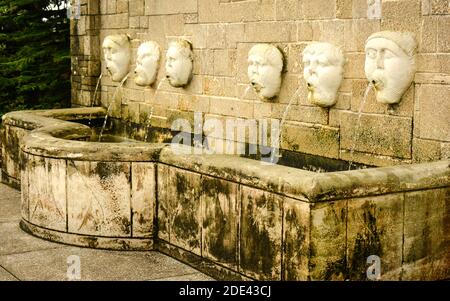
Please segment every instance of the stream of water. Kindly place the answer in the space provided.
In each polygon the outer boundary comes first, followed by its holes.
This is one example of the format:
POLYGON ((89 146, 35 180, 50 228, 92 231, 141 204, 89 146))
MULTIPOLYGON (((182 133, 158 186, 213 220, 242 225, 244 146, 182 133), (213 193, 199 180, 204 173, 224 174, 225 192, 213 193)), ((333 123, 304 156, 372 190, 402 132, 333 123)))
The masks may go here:
MULTIPOLYGON (((101 73, 97 81, 94 93, 93 98, 91 102, 91 109, 96 103, 96 98, 98 90, 101 80, 103 76, 103 73, 101 73)), ((90 113, 89 118, 88 125, 91 126, 92 114, 93 113, 90 113)))
POLYGON ((367 99, 369 93, 374 87, 372 83, 369 83, 365 91, 362 102, 361 103, 358 112, 357 124, 356 125, 355 133, 352 140, 352 145, 350 151, 350 155, 349 166, 348 170, 351 170, 351 168, 353 164, 353 154, 356 147, 356 143, 360 136, 359 130, 361 125, 361 118, 363 109, 367 99))
POLYGON ((111 103, 108 106, 107 113, 106 113, 103 125, 99 135, 99 140, 97 141, 101 142, 102 136, 107 124, 108 117, 113 104, 115 104, 116 96, 118 92, 123 86, 129 75, 130 74, 127 74, 120 83, 118 87, 116 89, 113 95, 111 103))
MULTIPOLYGON (((279 128, 280 131, 279 136, 280 141, 278 146, 279 148, 281 143, 282 137, 282 129, 285 122, 287 118, 288 112, 291 106, 298 95, 299 91, 300 93, 300 88, 298 88, 289 101, 283 113, 279 128)), ((280 158, 281 156, 279 153, 279 151, 275 152, 272 148, 272 150, 270 158, 270 163, 273 164, 274 164, 275 158, 276 157, 280 158)), ((273 147, 273 142, 272 145, 273 147)))

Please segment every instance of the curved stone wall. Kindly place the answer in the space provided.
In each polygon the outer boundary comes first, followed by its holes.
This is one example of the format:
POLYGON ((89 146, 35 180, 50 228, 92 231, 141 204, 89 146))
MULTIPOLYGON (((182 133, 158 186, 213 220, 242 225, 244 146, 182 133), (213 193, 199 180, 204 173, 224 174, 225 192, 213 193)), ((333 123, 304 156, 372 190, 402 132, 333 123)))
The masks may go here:
MULTIPOLYGON (((448 230, 450 198, 450 161, 326 173, 318 173, 277 165, 263 165, 254 160, 224 155, 197 155, 190 146, 181 155, 170 144, 138 143, 129 144, 88 142, 68 140, 89 135, 90 129, 83 125, 48 118, 41 119, 43 127, 35 129, 23 138, 20 153, 22 160, 22 230, 51 241, 94 248, 129 250, 158 250, 186 262, 219 279, 297 280, 366 279, 366 258, 372 254, 382 258, 382 280, 448 279, 448 230)), ((30 113, 25 113, 23 123, 32 119, 30 113)))

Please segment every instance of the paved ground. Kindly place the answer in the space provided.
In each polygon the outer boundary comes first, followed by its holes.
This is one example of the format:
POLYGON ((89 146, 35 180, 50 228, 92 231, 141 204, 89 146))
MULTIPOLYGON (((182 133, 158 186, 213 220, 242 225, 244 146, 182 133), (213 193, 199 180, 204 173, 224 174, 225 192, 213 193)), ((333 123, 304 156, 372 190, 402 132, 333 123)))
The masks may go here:
POLYGON ((49 242, 32 236, 24 232, 19 228, 20 214, 20 193, 0 183, 0 281, 15 280, 67 280, 68 265, 67 260, 69 256, 74 255, 79 256, 81 267, 81 280, 88 280, 213 280, 213 279, 178 261, 157 252, 130 252, 95 250, 68 246, 49 242))

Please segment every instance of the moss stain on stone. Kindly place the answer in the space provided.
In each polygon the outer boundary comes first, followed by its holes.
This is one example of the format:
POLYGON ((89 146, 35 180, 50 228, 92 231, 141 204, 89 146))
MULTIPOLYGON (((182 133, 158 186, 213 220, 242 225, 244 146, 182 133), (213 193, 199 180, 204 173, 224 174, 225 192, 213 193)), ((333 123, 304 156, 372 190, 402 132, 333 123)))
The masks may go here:
MULTIPOLYGON (((348 274, 345 247, 345 225, 347 218, 347 211, 345 206, 337 206, 338 203, 327 203, 325 208, 324 216, 319 225, 313 226, 311 232, 310 257, 309 268, 311 272, 311 276, 313 280, 323 280, 346 279, 348 274)), ((312 210, 322 210, 320 207, 312 210)))
POLYGON ((353 246, 353 252, 349 256, 349 276, 351 280, 367 280, 366 271, 367 273, 367 258, 371 255, 375 255, 382 258, 383 252, 381 241, 381 237, 383 236, 385 231, 382 229, 378 228, 376 213, 377 209, 375 204, 367 202, 360 208, 363 210, 362 214, 363 228, 356 236, 355 240, 352 242, 353 246))
POLYGON ((301 217, 297 215, 296 211, 292 209, 288 209, 285 213, 285 227, 289 227, 285 231, 286 235, 285 238, 284 255, 285 261, 284 276, 283 280, 294 281, 298 280, 302 280, 299 276, 299 267, 301 263, 302 259, 307 260, 308 256, 309 255, 305 246, 305 241, 307 237, 308 233, 307 229, 301 222, 301 217))
POLYGON ((83 237, 79 239, 81 240, 83 245, 86 245, 86 243, 89 248, 97 248, 99 244, 98 242, 98 238, 89 236, 90 237, 83 237))
MULTIPOLYGON (((247 195, 248 203, 243 213, 244 215, 241 238, 241 265, 244 269, 249 270, 259 275, 261 279, 274 279, 274 274, 277 268, 277 258, 280 252, 279 247, 276 241, 276 232, 277 228, 275 224, 277 216, 278 209, 273 198, 268 198, 264 192, 259 196, 247 195)), ((277 237, 281 239, 281 230, 277 237)))
POLYGON ((202 193, 204 193, 208 196, 212 197, 216 197, 218 194, 229 195, 231 191, 230 186, 219 180, 213 179, 204 178, 202 184, 202 193))
POLYGON ((118 174, 123 173, 123 171, 120 167, 120 165, 109 162, 98 162, 95 167, 94 173, 100 177, 102 179, 106 179, 111 177, 115 175, 120 175, 118 174))
POLYGON ((206 208, 203 224, 206 233, 205 242, 207 250, 214 257, 223 262, 236 264, 236 235, 237 226, 236 224, 237 214, 234 210, 235 207, 232 199, 231 184, 212 178, 203 178, 202 185, 202 191, 205 196, 206 208), (223 212, 223 208, 229 208, 227 212, 223 212), (227 203, 222 205, 220 200, 227 203))
POLYGON ((131 221, 126 217, 120 217, 118 223, 118 224, 120 227, 121 232, 128 235, 131 234, 131 221))
POLYGON ((171 228, 176 237, 186 243, 192 249, 200 247, 200 241, 198 238, 200 226, 196 218, 197 212, 197 206, 199 206, 199 196, 197 195, 193 186, 194 183, 190 183, 186 176, 179 172, 175 173, 175 182, 177 189, 177 196, 176 200, 178 201, 177 207, 171 215, 175 214, 171 228))

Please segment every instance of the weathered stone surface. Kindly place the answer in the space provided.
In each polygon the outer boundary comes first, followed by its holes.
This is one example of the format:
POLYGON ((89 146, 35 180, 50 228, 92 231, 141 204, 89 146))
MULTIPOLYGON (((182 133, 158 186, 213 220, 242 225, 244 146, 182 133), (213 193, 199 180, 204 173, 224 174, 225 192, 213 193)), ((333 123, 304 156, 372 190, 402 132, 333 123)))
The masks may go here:
POLYGON ((269 0, 256 4, 248 1, 234 1, 227 3, 219 3, 219 0, 197 0, 198 4, 199 22, 203 23, 206 22, 238 22, 247 21, 270 20, 275 20, 275 10, 274 8, 275 0, 269 0))
POLYGON ((274 164, 273 166, 266 163, 240 157, 227 155, 213 155, 195 154, 193 148, 184 146, 178 148, 167 147, 161 151, 160 162, 166 164, 197 172, 204 174, 258 188, 264 190, 287 195, 300 200, 306 200, 303 196, 303 188, 311 188, 309 177, 315 175, 315 173, 308 171, 274 164))
POLYGON ((312 22, 313 41, 319 41, 328 42, 333 44, 339 47, 344 47, 345 43, 350 43, 346 40, 345 31, 351 31, 351 26, 350 22, 342 20, 325 20, 318 22, 312 22))
MULTIPOLYGON (((29 178, 29 173, 28 169, 23 169, 21 173, 21 204, 21 215, 23 219, 28 220, 30 219, 29 210, 29 183, 28 176, 29 178)), ((21 162, 27 162, 28 160, 28 155, 27 155, 22 152, 21 151, 21 156, 22 156, 21 160, 24 160, 21 162)))
POLYGON ((259 280, 281 280, 281 259, 282 213, 283 199, 277 195, 246 187, 241 185, 241 195, 242 217, 240 231, 240 266, 239 271, 248 276, 253 277, 259 280))
POLYGON ((384 167, 396 165, 400 165, 411 164, 412 160, 410 159, 401 159, 393 157, 382 155, 376 155, 371 153, 355 151, 345 150, 340 150, 340 159, 351 162, 355 162, 367 165, 369 166, 384 167))
POLYGON ((444 141, 450 141, 450 124, 448 121, 448 116, 450 116, 450 103, 448 100, 450 93, 450 85, 421 85, 418 91, 418 111, 415 120, 418 127, 420 138, 444 141))
POLYGON ((325 126, 312 125, 304 123, 300 123, 286 122, 282 129, 281 147, 285 149, 324 156, 334 158, 338 158, 339 154, 339 132, 337 128, 325 126))
POLYGON ((449 73, 449 68, 448 63, 450 60, 450 54, 444 53, 418 53, 416 57, 417 72, 443 73, 449 73))
POLYGON ((117 13, 127 13, 129 9, 129 1, 127 0, 117 0, 116 7, 117 13))
POLYGON ((215 178, 204 176, 202 179, 201 186, 202 220, 202 256, 210 259, 220 264, 231 268, 237 271, 238 255, 238 241, 239 235, 238 231, 240 216, 240 196, 237 184, 215 178))
MULTIPOLYGON (((7 180, 11 184, 20 187, 21 170, 19 152, 19 147, 20 143, 29 131, 48 125, 53 125, 57 123, 64 123, 64 121, 47 118, 45 117, 52 117, 64 120, 73 120, 86 119, 89 115, 93 118, 106 113, 105 109, 101 108, 74 108, 72 109, 42 110, 31 111, 23 111, 13 112, 3 115, 2 122, 4 127, 2 131, 5 139, 1 139, 2 143, 2 160, 1 160, 3 180, 7 180)), ((43 145, 39 143, 39 149, 43 145)))
POLYGON ((158 224, 159 226, 158 237, 169 242, 174 245, 199 255, 201 254, 201 201, 200 197, 201 181, 201 175, 180 169, 159 164, 158 169, 159 178, 158 185, 158 224))
POLYGON ((404 256, 403 263, 402 280, 428 280, 447 279, 450 275, 450 261, 448 255, 450 251, 450 236, 448 230, 450 226, 450 188, 427 190, 422 191, 405 193, 404 234, 404 239, 403 252, 404 256))
POLYGON ((318 203, 311 205, 311 216, 310 257, 309 262, 310 280, 345 280, 347 276, 346 241, 347 207, 347 200, 334 202, 318 203))
POLYGON ((431 5, 431 13, 435 15, 441 15, 450 14, 450 4, 448 0, 429 0, 431 5))
POLYGON ((348 276, 350 280, 367 280, 367 258, 373 254, 381 258, 381 280, 400 280, 402 260, 403 228, 403 194, 392 194, 383 196, 348 200, 347 240, 348 276))
POLYGON ((27 164, 29 188, 28 196, 29 198, 29 221, 33 224, 55 230, 66 231, 67 227, 66 208, 66 160, 45 158, 29 155, 27 164))
POLYGON ((310 227, 310 205, 307 203, 287 198, 286 198, 284 202, 283 231, 283 263, 282 270, 283 280, 292 281, 307 280, 309 275, 310 227))
POLYGON ((296 40, 297 28, 294 22, 259 22, 255 23, 245 23, 245 42, 263 42, 267 43, 276 42, 285 42, 292 41, 296 40))
POLYGON ((176 0, 145 0, 145 15, 165 15, 183 13, 193 13, 197 12, 197 0, 186 0, 181 2, 176 0))
MULTIPOLYGON (((426 53, 434 52, 436 51, 438 22, 436 17, 431 16, 429 17, 423 17, 423 26, 418 40, 419 44, 419 51, 426 53)), ((422 1, 423 3, 427 1, 422 1)))
POLYGON ((127 13, 121 13, 123 14, 106 15, 102 15, 101 20, 101 27, 103 28, 118 29, 124 28, 128 28, 129 24, 129 14, 127 13))
POLYGON ((441 158, 441 143, 431 140, 426 140, 417 138, 413 138, 412 153, 413 151, 413 162, 423 162, 436 161, 441 158))
POLYGON ((337 0, 336 3, 336 17, 339 18, 351 18, 352 16, 352 7, 353 1, 337 0))
POLYGON ((135 16, 144 15, 144 0, 129 0, 129 12, 130 16, 135 16))
POLYGON ((369 153, 396 157, 397 158, 411 158, 411 143, 412 135, 411 126, 412 122, 411 118, 369 114, 362 114, 359 116, 355 113, 342 112, 341 117, 341 143, 340 147, 343 149, 360 151, 369 153))
POLYGON ((120 237, 108 237, 93 235, 86 235, 63 232, 51 230, 45 228, 39 227, 22 220, 19 225, 23 231, 48 241, 56 242, 71 245, 96 249, 117 250, 127 251, 131 250, 140 251, 144 251, 153 250, 153 238, 142 238, 120 237))
POLYGON ((132 221, 132 237, 153 237, 154 233, 154 226, 156 207, 156 183, 154 163, 131 163, 131 199, 132 221))
POLYGON ((450 160, 427 163, 410 165, 363 169, 346 172, 322 173, 317 173, 309 177, 305 177, 297 182, 297 188, 306 196, 308 200, 315 202, 330 200, 380 195, 390 193, 436 188, 447 187, 450 177, 449 168, 450 160))
POLYGON ((374 32, 380 31, 380 24, 379 20, 354 19, 351 23, 351 30, 344 32, 345 42, 344 40, 345 50, 350 51, 355 51, 364 52, 365 44, 367 38, 374 32))
POLYGON ((209 260, 176 246, 174 246, 162 240, 158 240, 156 246, 156 250, 177 259, 182 262, 184 262, 195 266, 198 270, 215 278, 226 281, 248 281, 253 279, 247 277, 236 271, 231 270, 220 265, 215 265, 209 260))
POLYGON ((441 159, 449 160, 450 158, 450 143, 441 143, 441 159))
POLYGON ((398 0, 394 1, 382 1, 382 9, 381 30, 405 31, 412 32, 419 32, 421 24, 420 22, 421 18, 421 4, 419 0, 398 0))
POLYGON ((5 138, 2 142, 3 155, 2 165, 2 169, 8 176, 18 180, 20 180, 21 175, 20 174, 21 169, 20 167, 19 146, 22 138, 29 132, 19 127, 11 126, 6 125, 5 130, 5 138))
POLYGON ((355 18, 366 18, 367 16, 368 4, 366 0, 353 0, 352 3, 352 17, 355 18))
POLYGON ((115 237, 131 237, 131 232, 130 183, 130 172, 131 168, 130 163, 112 162, 85 162, 69 160, 67 164, 67 190, 68 232, 91 235, 115 237))
POLYGON ((417 84, 438 84, 449 85, 450 83, 450 75, 445 74, 441 73, 416 73, 414 78, 414 82, 417 84))
POLYGON ((292 0, 287 0, 283 1, 276 1, 275 5, 276 17, 277 20, 294 20, 303 19, 304 17, 303 9, 302 5, 302 1, 292 0))
POLYGON ((344 66, 344 79, 361 79, 365 78, 364 68, 365 64, 365 54, 362 52, 349 52, 345 55, 346 59, 346 63, 344 66))
MULTIPOLYGON (((314 106, 291 106, 287 115, 287 120, 303 122, 307 123, 320 124, 324 124, 324 125, 328 124, 328 110, 323 108, 314 106)), ((287 109, 285 105, 280 107, 273 107, 277 110, 281 109, 280 116, 283 116, 283 111, 287 109)))
POLYGON ((320 0, 316 1, 303 1, 302 9, 306 19, 330 19, 335 17, 336 4, 336 0, 320 0))

